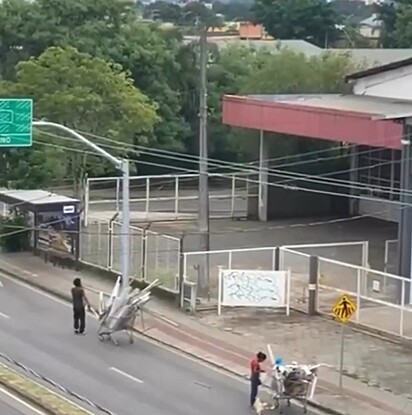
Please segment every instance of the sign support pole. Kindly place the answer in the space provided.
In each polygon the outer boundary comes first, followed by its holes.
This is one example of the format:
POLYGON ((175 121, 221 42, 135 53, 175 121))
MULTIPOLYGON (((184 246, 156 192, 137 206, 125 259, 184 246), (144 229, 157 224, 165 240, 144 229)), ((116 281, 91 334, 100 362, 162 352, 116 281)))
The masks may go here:
POLYGON ((341 325, 341 344, 340 351, 339 374, 339 392, 340 396, 343 396, 343 374, 345 338, 345 325, 357 311, 358 306, 354 300, 347 294, 343 294, 336 302, 332 309, 332 313, 335 318, 340 321, 341 325))
POLYGON ((345 325, 343 322, 341 325, 341 339, 340 358, 339 377, 339 391, 341 396, 343 396, 343 375, 344 355, 345 335, 345 325))

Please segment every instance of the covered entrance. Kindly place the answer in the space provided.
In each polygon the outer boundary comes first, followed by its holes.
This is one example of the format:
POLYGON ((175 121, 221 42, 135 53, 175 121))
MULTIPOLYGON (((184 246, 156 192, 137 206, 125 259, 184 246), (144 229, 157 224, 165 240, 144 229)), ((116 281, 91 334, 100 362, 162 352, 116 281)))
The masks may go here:
MULTIPOLYGON (((228 125, 244 128, 258 130, 260 134, 259 143, 258 196, 248 200, 248 215, 262 221, 289 216, 344 214, 353 215, 366 215, 399 223, 399 275, 411 278, 412 197, 412 182, 410 162, 412 155, 410 143, 412 115, 412 101, 403 98, 375 96, 354 93, 346 95, 334 94, 271 95, 225 96, 223 100, 223 122, 228 125), (350 154, 350 164, 346 176, 325 180, 320 176, 289 173, 285 184, 285 171, 273 169, 269 160, 277 155, 271 154, 269 133, 277 133, 335 142, 350 154)), ((346 81, 375 76, 379 73, 396 70, 393 64, 391 68, 382 67, 349 76, 346 81)), ((403 61, 402 65, 412 65, 403 61)))

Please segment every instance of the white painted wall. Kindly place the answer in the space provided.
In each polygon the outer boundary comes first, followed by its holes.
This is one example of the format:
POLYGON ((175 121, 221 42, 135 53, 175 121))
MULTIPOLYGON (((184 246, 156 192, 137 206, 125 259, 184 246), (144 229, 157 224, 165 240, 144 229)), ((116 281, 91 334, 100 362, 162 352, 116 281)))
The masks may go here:
POLYGON ((412 65, 379 74, 374 75, 357 80, 353 84, 353 93, 357 95, 362 95, 386 98, 408 100, 412 100, 412 65))
POLYGON ((359 215, 367 215, 379 219, 387 221, 396 222, 400 222, 400 206, 392 203, 386 203, 381 199, 377 199, 376 201, 360 199, 359 202, 359 215))

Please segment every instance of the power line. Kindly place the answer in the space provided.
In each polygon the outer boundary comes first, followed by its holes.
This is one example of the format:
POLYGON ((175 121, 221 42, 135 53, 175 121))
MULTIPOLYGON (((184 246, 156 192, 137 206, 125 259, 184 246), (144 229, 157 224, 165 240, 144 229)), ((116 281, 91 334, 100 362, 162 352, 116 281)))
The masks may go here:
MULTIPOLYGON (((306 178, 311 177, 318 181, 320 176, 321 178, 334 174, 344 173, 364 169, 366 170, 384 165, 391 164, 392 160, 378 165, 361 167, 356 169, 347 169, 324 174, 322 175, 316 176, 299 173, 282 172, 278 173, 278 170, 272 169, 263 169, 263 172, 268 172, 272 175, 283 174, 295 175, 299 177, 304 177, 306 178)), ((173 154, 178 156, 178 158, 167 155, 163 155, 162 157, 180 161, 187 155, 181 153, 165 150, 159 150, 137 145, 121 144, 127 147, 131 147, 137 149, 144 149, 139 151, 139 153, 154 155, 157 153, 173 154)), ((381 191, 386 187, 382 186, 368 185, 357 182, 351 182, 346 180, 331 178, 329 178, 323 181, 326 184, 333 182, 340 183, 354 183, 355 186, 361 189, 364 188, 368 189, 372 187, 379 191, 381 191)), ((243 168, 243 171, 251 173, 250 170, 245 170, 243 164, 223 161, 209 158, 208 160, 213 162, 210 164, 217 166, 218 168, 227 167, 233 169, 235 165, 236 167, 243 168)), ((115 142, 114 140, 89 133, 83 133, 92 137, 100 139, 104 141, 115 142)), ((376 151, 381 151, 382 149, 369 150, 371 149, 362 152, 358 152, 359 155, 376 151)), ((279 167, 293 166, 299 164, 299 162, 276 166, 279 167)), ((398 190, 387 187, 389 193, 394 193, 398 192, 398 190)), ((333 157, 321 159, 324 161, 337 158, 335 155, 333 157)), ((319 162, 319 159, 310 161, 312 163, 319 162)), ((403 136, 409 138, 410 133, 403 136)), ((188 156, 195 159, 197 160, 196 156, 188 156)), ((253 170, 258 173, 258 169, 253 170)), ((294 180, 293 175, 290 180, 294 180)), ((288 182, 280 182, 284 184, 288 182)))
MULTIPOLYGON (((310 193, 323 194, 332 196, 336 196, 348 198, 361 200, 365 200, 382 203, 387 203, 395 205, 406 206, 412 206, 412 204, 407 203, 399 201, 388 200, 365 196, 353 195, 348 194, 317 189, 310 189, 302 187, 296 186, 291 186, 279 183, 267 182, 264 183, 270 186, 282 188, 288 190, 297 190, 310 193)), ((247 179, 239 178, 239 180, 243 180, 247 182, 257 184, 261 183, 260 181, 248 178, 247 179)), ((164 165, 157 163, 149 163, 160 167, 164 167, 164 165)), ((55 145, 43 143, 41 143, 47 145, 56 146, 55 145)), ((70 148, 62 147, 67 150, 70 150, 70 148)), ((225 177, 225 175, 223 174, 219 176, 225 177)), ((318 182, 321 184, 325 184, 326 183, 318 182)), ((61 148, 60 145, 56 147, 61 148)))
MULTIPOLYGON (((278 161, 289 158, 294 158, 299 157, 303 155, 310 155, 317 154, 330 151, 333 149, 340 150, 343 148, 347 150, 355 147, 360 145, 354 144, 343 147, 342 145, 333 147, 329 149, 318 150, 305 153, 285 156, 269 159, 266 161, 278 161)), ((178 156, 185 159, 194 159, 194 162, 198 162, 198 156, 194 155, 180 153, 175 151, 160 149, 150 149, 154 152, 161 154, 166 154, 178 156)), ((120 143, 115 140, 105 137, 100 136, 95 134, 81 131, 77 131, 83 134, 105 141, 120 144, 120 143)), ((301 164, 302 161, 298 161, 290 164, 284 164, 277 166, 278 168, 292 166, 297 164, 301 164)), ((369 153, 382 150, 380 147, 375 149, 369 149, 357 154, 362 154, 369 153)), ((147 147, 122 143, 122 145, 129 147, 148 149, 147 147)), ((232 162, 227 162, 222 160, 212 159, 209 158, 210 161, 215 161, 220 162, 223 164, 227 164, 232 165, 232 162)), ((306 162, 310 163, 317 162, 319 159, 311 159, 306 162)), ((258 160, 248 163, 244 163, 248 165, 260 163, 258 160)), ((325 160, 337 158, 336 155, 332 157, 323 159, 321 160, 325 160)), ((386 141, 386 139, 382 139, 382 143, 386 141)), ((379 141, 373 144, 379 144, 379 141)))
MULTIPOLYGON (((399 189, 392 189, 391 187, 370 185, 357 182, 328 178, 326 179, 321 176, 315 176, 297 173, 292 173, 271 169, 266 169, 268 176, 287 179, 287 180, 276 183, 269 182, 266 184, 277 187, 297 180, 299 181, 337 187, 345 187, 349 189, 362 190, 368 190, 373 189, 382 193, 403 194, 408 194, 412 192, 399 189)), ((336 193, 333 195, 339 195, 345 197, 362 198, 366 200, 371 200, 381 202, 389 202, 385 199, 381 200, 374 198, 361 197, 357 195, 349 195, 345 193, 336 193)), ((165 168, 163 167, 171 168, 171 166, 160 163, 156 163, 137 160, 140 163, 165 168)), ((357 170, 370 169, 392 163, 389 161, 371 166, 361 167, 357 170)), ((148 148, 141 146, 132 146, 132 151, 138 154, 143 153, 152 154, 152 150, 148 151, 142 151, 134 150, 135 147, 139 147, 148 148)), ((259 170, 243 169, 241 171, 246 174, 257 174, 259 170)), ((180 170, 191 173, 199 173, 195 170, 178 167, 174 170, 180 170)), ((258 184, 260 182, 249 178, 239 178, 239 180, 258 184)), ((310 189, 293 186, 296 190, 316 192, 316 189, 310 189)), ((347 169, 333 172, 333 174, 343 173, 356 170, 356 169, 347 169)), ((75 141, 71 138, 48 133, 49 135, 60 138, 75 141)), ((122 147, 102 144, 102 146, 109 148, 123 149, 122 147)), ((180 160, 176 157, 170 156, 165 156, 165 158, 180 160)), ((218 163, 210 163, 216 166, 221 167, 218 163)), ((388 201, 391 203, 401 203, 396 201, 388 201)), ((319 190, 319 193, 324 193, 325 191, 319 190)), ((220 177, 226 177, 223 173, 220 177)))
MULTIPOLYGON (((118 141, 91 133, 77 131, 81 133, 100 140, 122 145, 128 147, 138 148, 149 150, 161 154, 165 154, 177 156, 184 159, 193 159, 198 163, 198 156, 186 154, 174 151, 161 149, 153 149, 143 146, 124 143, 119 143, 118 141)), ((230 165, 239 164, 243 167, 244 163, 239 163, 229 162, 221 160, 209 158, 208 160, 217 162, 221 164, 230 165)), ((372 149, 374 148, 363 151, 357 153, 360 155, 377 151, 382 151, 382 148, 372 149)), ((354 144, 345 147, 341 146, 333 147, 336 149, 348 149, 353 148, 360 145, 354 144)), ((284 159, 286 157, 298 157, 301 155, 293 155, 289 156, 284 156, 267 160, 276 161, 284 159)), ((293 166, 302 162, 300 161, 289 164, 284 164, 277 166, 277 168, 284 167, 293 166)), ((303 155, 308 154, 315 154, 323 151, 323 150, 306 153, 303 153, 303 155)), ((310 163, 317 162, 319 159, 311 159, 306 162, 310 163)), ((323 160, 334 159, 338 157, 333 155, 333 157, 321 159, 323 160)), ((245 163, 248 164, 259 163, 259 159, 250 163, 245 163)), ((404 134, 403 137, 409 137, 410 134, 404 134)), ((378 141, 373 144, 378 145, 381 141, 378 141)), ((382 142, 386 142, 386 139, 381 139, 382 142)), ((329 149, 325 149, 324 151, 329 151, 329 149)))

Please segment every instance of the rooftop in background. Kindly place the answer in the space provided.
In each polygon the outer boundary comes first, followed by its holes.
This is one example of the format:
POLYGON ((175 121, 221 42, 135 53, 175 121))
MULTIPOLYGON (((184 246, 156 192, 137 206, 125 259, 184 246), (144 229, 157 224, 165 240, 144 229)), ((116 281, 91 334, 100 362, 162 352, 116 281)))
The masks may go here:
POLYGON ((374 120, 382 119, 390 119, 403 118, 412 116, 412 102, 388 99, 366 96, 351 95, 331 94, 292 94, 290 95, 249 95, 244 98, 267 102, 287 104, 289 105, 306 107, 314 109, 345 111, 355 113, 371 115, 374 120))
MULTIPOLYGON (((298 53, 303 53, 308 57, 319 56, 325 53, 348 54, 352 56, 355 62, 368 68, 404 60, 412 57, 412 49, 383 49, 379 48, 365 49, 324 49, 303 40, 248 40, 250 39, 243 40, 236 36, 209 36, 208 40, 210 44, 215 44, 220 50, 230 45, 236 44, 256 48, 266 48, 275 54, 284 48, 286 48, 298 53)), ((185 36, 183 41, 187 44, 198 40, 198 36, 185 36)))
POLYGON ((12 199, 19 200, 24 203, 28 203, 34 205, 58 204, 67 203, 79 203, 80 201, 76 199, 61 195, 56 194, 43 190, 1 190, 0 195, 12 199))
POLYGON ((293 95, 255 95, 239 96, 225 95, 223 99, 222 120, 224 124, 237 127, 324 140, 392 149, 400 149, 403 130, 403 125, 396 120, 412 116, 412 102, 408 101, 385 99, 361 95, 315 94, 293 95))
POLYGON ((412 54, 410 57, 405 59, 396 61, 376 67, 361 71, 346 76, 345 80, 347 81, 359 79, 369 76, 378 74, 412 65, 412 54))

